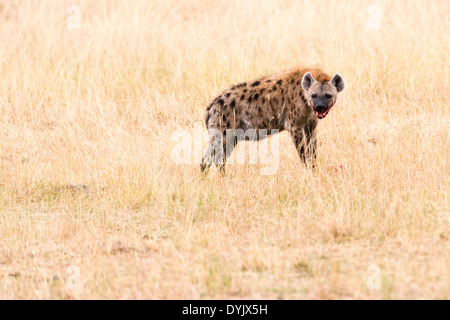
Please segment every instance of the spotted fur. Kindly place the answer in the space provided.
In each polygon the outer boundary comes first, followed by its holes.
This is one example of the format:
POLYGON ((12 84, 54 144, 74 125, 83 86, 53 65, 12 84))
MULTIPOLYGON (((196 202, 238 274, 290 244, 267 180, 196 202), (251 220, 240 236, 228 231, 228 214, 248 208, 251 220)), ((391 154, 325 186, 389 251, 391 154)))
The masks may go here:
MULTIPOLYGON (((256 140, 260 129, 267 129, 269 135, 274 128, 280 132, 288 129, 301 158, 305 163, 314 166, 316 155, 316 141, 315 132, 318 120, 324 118, 336 101, 337 93, 343 90, 344 84, 342 77, 337 74, 332 78, 321 70, 317 68, 297 68, 248 82, 239 83, 224 91, 210 103, 206 110, 205 117, 206 128, 213 130, 208 148, 202 160, 201 168, 204 172, 214 161, 223 171, 226 159, 232 152, 232 148, 226 148, 227 144, 225 134, 227 129, 241 129, 245 132, 251 129, 256 130, 256 140)), ((234 139, 233 148, 238 141, 234 139)))

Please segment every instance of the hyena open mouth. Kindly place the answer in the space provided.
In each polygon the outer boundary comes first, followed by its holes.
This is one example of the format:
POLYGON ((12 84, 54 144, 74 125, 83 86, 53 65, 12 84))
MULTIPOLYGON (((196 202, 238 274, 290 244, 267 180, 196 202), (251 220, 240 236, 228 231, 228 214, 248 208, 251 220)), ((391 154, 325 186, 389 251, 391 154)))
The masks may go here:
POLYGON ((319 111, 314 108, 313 109, 314 112, 318 119, 322 119, 325 118, 325 117, 334 105, 334 103, 333 103, 325 110, 319 111))

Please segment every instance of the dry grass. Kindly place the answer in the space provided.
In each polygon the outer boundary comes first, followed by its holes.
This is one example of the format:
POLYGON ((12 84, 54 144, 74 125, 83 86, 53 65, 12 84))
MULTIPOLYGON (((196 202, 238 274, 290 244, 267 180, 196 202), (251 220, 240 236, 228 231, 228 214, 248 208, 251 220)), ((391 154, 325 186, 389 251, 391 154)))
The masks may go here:
POLYGON ((450 156, 449 62, 450 44, 449 1, 268 1, 190 0, 116 1, 0 0, 0 8, 0 178, 0 298, 82 298, 315 298, 347 299, 450 298, 450 156), (322 66, 331 73, 340 72, 348 84, 338 103, 329 116, 319 124, 319 170, 311 174, 302 165, 287 134, 281 133, 280 169, 276 175, 262 177, 256 165, 229 166, 225 178, 215 171, 203 178, 196 165, 176 165, 171 159, 173 130, 193 128, 194 121, 203 119, 203 111, 210 98, 231 84, 299 65, 322 66), (81 9, 81 30, 68 30, 66 10, 73 3, 81 9), (381 7, 381 29, 375 30, 366 27, 372 3, 381 7), (81 286, 72 290, 67 285, 71 278, 66 268, 73 265, 80 267, 81 286), (380 269, 380 289, 370 290, 367 286, 371 264, 380 269), (89 186, 89 191, 63 188, 68 184, 89 186), (343 164, 346 170, 330 171, 326 167, 343 164))

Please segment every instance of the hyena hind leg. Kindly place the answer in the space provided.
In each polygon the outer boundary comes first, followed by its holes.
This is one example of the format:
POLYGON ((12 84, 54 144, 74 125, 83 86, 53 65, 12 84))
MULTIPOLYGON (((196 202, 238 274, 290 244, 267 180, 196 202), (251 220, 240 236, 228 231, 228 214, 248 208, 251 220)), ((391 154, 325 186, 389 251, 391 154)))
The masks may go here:
POLYGON ((201 172, 206 173, 207 173, 209 169, 212 164, 214 155, 214 147, 213 143, 210 143, 208 146, 202 159, 202 161, 200 165, 201 172))
POLYGON ((225 174, 225 167, 227 160, 231 155, 236 145, 237 145, 238 139, 235 135, 231 134, 232 135, 227 135, 226 140, 225 138, 222 150, 223 161, 219 165, 216 161, 216 164, 219 168, 222 174, 225 174))
POLYGON ((219 169, 222 174, 225 174, 225 169, 226 161, 233 151, 238 141, 237 137, 231 136, 230 140, 223 139, 223 135, 219 137, 216 135, 212 137, 212 138, 202 159, 202 162, 200 167, 202 172, 206 172, 212 164, 214 162, 219 169))
POLYGON ((218 166, 224 163, 223 156, 224 152, 223 148, 224 149, 222 141, 223 141, 222 136, 220 133, 215 132, 210 135, 210 141, 208 146, 205 152, 201 163, 200 168, 202 172, 206 173, 213 162, 218 166))

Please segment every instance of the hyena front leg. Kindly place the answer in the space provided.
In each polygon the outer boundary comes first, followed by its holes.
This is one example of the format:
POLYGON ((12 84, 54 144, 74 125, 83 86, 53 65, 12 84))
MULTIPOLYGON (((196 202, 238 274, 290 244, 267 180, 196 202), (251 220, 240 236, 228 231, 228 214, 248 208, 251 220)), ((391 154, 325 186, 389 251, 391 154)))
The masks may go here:
POLYGON ((309 120, 305 126, 304 129, 305 134, 306 138, 306 148, 305 152, 307 161, 309 161, 312 166, 313 170, 316 166, 317 158, 317 152, 316 154, 317 146, 317 139, 316 134, 317 120, 309 120))
POLYGON ((317 143, 315 131, 316 123, 307 123, 303 128, 299 127, 295 127, 290 130, 290 133, 301 160, 309 167, 310 166, 314 169, 316 165, 316 151, 317 143))

